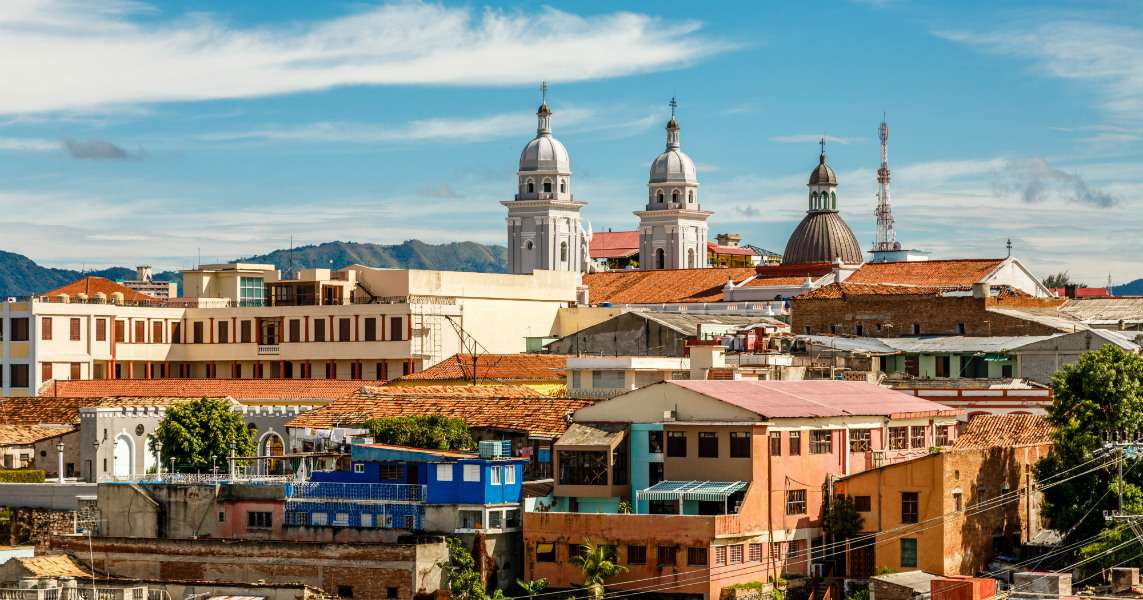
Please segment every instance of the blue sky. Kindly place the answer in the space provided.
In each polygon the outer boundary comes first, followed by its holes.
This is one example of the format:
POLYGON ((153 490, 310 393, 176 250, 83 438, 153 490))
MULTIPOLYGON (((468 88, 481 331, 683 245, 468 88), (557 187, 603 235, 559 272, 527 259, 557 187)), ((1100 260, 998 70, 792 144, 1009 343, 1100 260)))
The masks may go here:
POLYGON ((518 151, 534 134, 539 81, 550 81, 555 133, 571 152, 574 190, 595 230, 632 228, 644 198, 648 165, 663 147, 668 99, 678 95, 683 147, 698 163, 704 209, 713 210, 712 232, 741 232, 749 242, 778 251, 805 210, 805 178, 816 162, 817 137, 828 136, 827 154, 839 175, 841 211, 864 244, 872 244, 878 122, 888 112, 894 207, 900 241, 940 257, 1002 256, 1009 237, 1017 255, 1041 275, 1064 269, 1093 285, 1143 277, 1143 14, 1137 2, 1077 3, 856 1, 831 3, 579 2, 560 5, 447 3, 8 0, 0 5, 0 55, 19 59, 0 62, 0 247, 58 267, 150 264, 183 269, 196 259, 228 259, 296 244, 343 240, 391 243, 404 240, 504 242, 502 200, 512 197, 518 151))

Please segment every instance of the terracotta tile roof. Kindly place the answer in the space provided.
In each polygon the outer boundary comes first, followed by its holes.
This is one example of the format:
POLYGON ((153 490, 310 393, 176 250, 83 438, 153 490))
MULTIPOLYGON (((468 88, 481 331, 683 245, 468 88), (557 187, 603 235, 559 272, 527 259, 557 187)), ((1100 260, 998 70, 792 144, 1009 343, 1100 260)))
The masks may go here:
POLYGON ((639 253, 639 231, 621 231, 609 232, 593 232, 589 245, 589 253, 592 258, 622 258, 632 256, 639 253))
POLYGON ((891 295, 904 296, 919 296, 936 295, 941 292, 943 288, 933 287, 875 284, 855 284, 847 282, 843 283, 835 283, 823 286, 810 292, 797 296, 794 301, 825 299, 842 299, 855 296, 887 296, 891 295))
POLYGON ((717 243, 707 241, 708 252, 717 254, 730 255, 736 255, 753 256, 758 255, 756 251, 749 247, 743 246, 738 247, 717 245, 717 243))
POLYGON ((288 427, 324 429, 336 426, 355 426, 373 418, 418 415, 438 415, 464 419, 470 427, 525 431, 532 435, 544 437, 556 437, 566 429, 565 415, 592 404, 592 401, 545 397, 528 387, 518 385, 506 386, 463 386, 369 387, 323 407, 302 414, 288 423, 288 427))
POLYGON ((90 298, 94 297, 96 293, 103 293, 110 299, 113 293, 122 293, 125 302, 159 303, 163 301, 156 297, 133 290, 103 277, 89 276, 63 286, 40 294, 53 299, 57 295, 65 294, 73 298, 78 294, 85 294, 90 298))
POLYGON ((0 446, 20 446, 29 445, 44 439, 52 438, 75 430, 71 428, 57 427, 48 427, 39 425, 19 424, 2 424, 0 428, 0 446))
POLYGON ((941 287, 965 287, 981 281, 1006 259, 959 259, 904 262, 866 263, 844 281, 853 284, 886 284, 941 287))
POLYGON ((0 426, 9 425, 79 425, 80 409, 88 407, 150 406, 168 406, 173 403, 187 400, 187 398, 161 397, 15 397, 0 399, 0 426))
POLYGON ((954 449, 973 449, 997 447, 1009 447, 1050 444, 1054 428, 1042 417, 1034 415, 980 415, 971 418, 968 422, 965 431, 959 435, 954 444, 954 449))
MULTIPOLYGON (((475 366, 478 379, 488 381, 561 381, 565 379, 566 356, 562 355, 526 353, 522 354, 485 354, 476 356, 475 366)), ((456 380, 463 381, 472 379, 474 367, 474 360, 472 354, 456 354, 423 371, 401 377, 402 380, 436 380, 445 381, 456 380)))
POLYGON ((718 302, 723 300, 723 287, 729 279, 738 283, 756 272, 753 267, 737 268, 718 268, 632 271, 613 271, 584 274, 583 280, 589 289, 590 303, 635 304, 652 304, 718 302))
POLYGON ((812 280, 816 280, 833 272, 833 267, 832 263, 802 263, 798 264, 768 265, 756 267, 756 277, 746 283, 746 287, 783 286, 798 285, 804 283, 807 276, 812 280))
POLYGON ((64 577, 87 578, 92 576, 69 556, 60 554, 11 559, 16 561, 27 571, 29 576, 36 577, 64 577))
POLYGON ((40 396, 71 397, 183 397, 188 398, 215 397, 230 397, 240 400, 323 400, 330 401, 343 397, 364 386, 379 385, 385 382, 369 380, 273 379, 106 379, 102 380, 77 380, 50 382, 41 387, 40 396))

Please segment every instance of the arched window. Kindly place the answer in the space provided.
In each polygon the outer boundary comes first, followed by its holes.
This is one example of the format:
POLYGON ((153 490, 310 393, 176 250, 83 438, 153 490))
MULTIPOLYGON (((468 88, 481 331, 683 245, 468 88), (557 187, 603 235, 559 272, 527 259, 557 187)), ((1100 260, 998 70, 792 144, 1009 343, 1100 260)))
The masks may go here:
POLYGON ((688 254, 687 263, 688 268, 695 268, 695 252, 693 248, 688 250, 688 254))
POLYGON ((567 191, 567 180, 565 179, 566 180, 561 180, 560 187, 560 193, 566 193, 567 191))
POLYGON ((836 193, 831 191, 830 196, 831 204, 831 208, 832 210, 836 210, 837 206, 836 197, 836 193))
POLYGON ((665 253, 664 249, 660 248, 656 250, 656 269, 665 269, 665 253))
POLYGON ((811 209, 818 209, 818 194, 815 192, 811 192, 811 200, 810 204, 811 209))
POLYGON ((552 182, 549 180, 544 180, 543 185, 543 191, 546 193, 550 193, 552 190, 552 182))
POLYGON ((527 240, 525 243, 525 249, 530 251, 534 248, 534 244, 532 240, 527 240))
POLYGON ((694 201, 694 195, 693 190, 692 190, 688 192, 688 203, 693 203, 694 201))
POLYGON ((663 203, 665 198, 664 194, 660 189, 657 194, 657 199, 658 203, 663 203))
POLYGON ((676 190, 672 192, 672 203, 676 203, 676 205, 679 201, 679 192, 676 190))
POLYGON ((527 183, 527 193, 533 193, 535 192, 535 188, 534 183, 531 179, 527 183))
POLYGON ((566 241, 563 242, 561 242, 560 251, 560 259, 563 263, 568 261, 568 245, 566 241))

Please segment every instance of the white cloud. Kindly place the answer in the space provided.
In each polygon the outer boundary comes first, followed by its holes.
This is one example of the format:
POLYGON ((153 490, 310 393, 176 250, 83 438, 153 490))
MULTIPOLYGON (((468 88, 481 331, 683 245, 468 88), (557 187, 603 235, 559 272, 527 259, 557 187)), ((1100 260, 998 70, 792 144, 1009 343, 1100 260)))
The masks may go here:
POLYGON ((827 143, 849 144, 851 143, 865 141, 865 138, 853 137, 845 137, 815 134, 794 134, 790 135, 771 136, 768 141, 779 143, 817 143, 824 138, 827 143))
POLYGON ((61 150, 61 143, 57 140, 53 140, 29 138, 0 137, 0 150, 8 151, 27 152, 52 152, 61 150))
POLYGON ((31 113, 162 102, 254 97, 355 85, 505 85, 535 83, 538 73, 558 75, 560 81, 584 81, 687 66, 704 57, 730 49, 732 45, 699 36, 700 23, 690 21, 665 21, 644 15, 622 12, 585 17, 548 8, 526 13, 488 9, 475 15, 473 10, 418 2, 375 5, 339 18, 270 27, 242 28, 201 13, 176 19, 160 18, 144 4, 120 1, 100 4, 75 0, 9 0, 0 5, 0 55, 35 59, 0 61, 0 80, 5 81, 5 93, 0 96, 0 113, 31 113), (139 11, 150 11, 146 19, 139 19, 139 11))

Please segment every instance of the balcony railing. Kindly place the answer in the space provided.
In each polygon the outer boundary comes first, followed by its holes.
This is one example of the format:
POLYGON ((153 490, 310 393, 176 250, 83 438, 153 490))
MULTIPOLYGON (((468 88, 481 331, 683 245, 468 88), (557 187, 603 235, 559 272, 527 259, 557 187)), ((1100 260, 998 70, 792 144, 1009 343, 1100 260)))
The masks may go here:
POLYGON ((276 344, 272 345, 258 345, 258 355, 280 355, 280 346, 276 344))
POLYGON ((412 484, 372 484, 325 482, 312 482, 294 483, 287 488, 287 497, 299 499, 362 500, 369 501, 382 501, 423 502, 427 494, 427 486, 412 484))
POLYGON ((26 589, 12 588, 0 589, 0 600, 148 600, 159 597, 154 594, 155 590, 150 590, 146 587, 100 588, 93 589, 89 586, 72 587, 38 588, 26 589))

